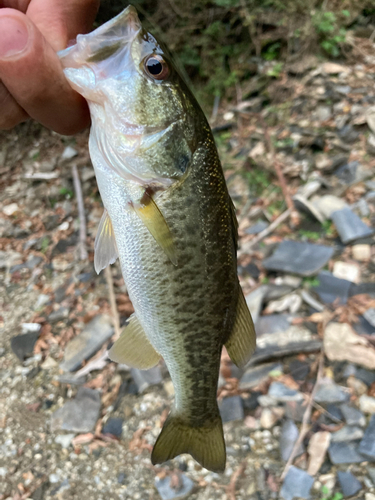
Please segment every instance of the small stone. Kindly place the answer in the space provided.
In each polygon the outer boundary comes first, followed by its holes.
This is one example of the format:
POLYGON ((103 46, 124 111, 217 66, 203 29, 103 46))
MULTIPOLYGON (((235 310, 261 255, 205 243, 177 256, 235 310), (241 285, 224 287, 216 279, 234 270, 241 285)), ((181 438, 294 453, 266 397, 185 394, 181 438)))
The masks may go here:
POLYGON ((139 393, 144 392, 150 386, 158 384, 162 382, 162 375, 159 366, 156 366, 152 368, 147 370, 141 370, 134 368, 131 369, 131 373, 134 381, 137 387, 139 393))
POLYGON ((11 204, 4 206, 2 210, 5 215, 10 216, 17 212, 19 209, 18 204, 16 203, 11 203, 11 204))
POLYGON ((261 427, 265 429, 269 429, 273 427, 282 417, 284 414, 284 408, 278 407, 274 407, 276 408, 263 408, 260 419, 260 423, 261 427))
POLYGON ((304 381, 307 377, 310 371, 310 366, 307 362, 296 359, 297 360, 292 360, 292 361, 289 365, 290 373, 294 380, 299 381, 304 381))
POLYGON ((255 367, 251 367, 247 369, 241 378, 239 383, 239 387, 242 391, 242 389, 247 390, 257 386, 269 378, 271 372, 280 372, 280 375, 283 371, 283 365, 280 363, 268 363, 255 367))
POLYGON ((64 434, 58 435, 55 437, 55 441, 56 443, 61 445, 63 449, 68 449, 75 435, 74 433, 70 433, 68 434, 64 434))
POLYGON ((168 395, 168 396, 173 397, 175 393, 173 383, 171 380, 168 380, 164 382, 164 388, 168 395))
POLYGON ((323 217, 327 219, 331 218, 332 213, 343 208, 347 205, 344 200, 333 195, 326 195, 320 197, 314 196, 311 201, 312 205, 321 213, 323 217))
POLYGON ((223 423, 239 420, 243 420, 244 416, 243 401, 240 396, 232 396, 223 399, 219 404, 219 409, 223 423))
MULTIPOLYGON (((294 445, 298 438, 299 434, 298 428, 292 420, 286 420, 283 424, 281 428, 280 443, 280 450, 282 459, 287 462, 292 452, 294 445)), ((302 442, 294 456, 298 456, 304 453, 304 448, 302 442)))
POLYGON ((355 374, 356 378, 362 381, 366 384, 367 387, 370 387, 375 381, 375 374, 373 370, 369 370, 362 368, 357 368, 355 374))
POLYGON ((363 438, 363 431, 361 428, 347 425, 335 432, 331 434, 331 441, 334 442, 344 442, 355 441, 363 438))
POLYGON ((110 434, 116 437, 121 438, 122 433, 123 419, 119 418, 109 418, 108 420, 103 427, 102 432, 102 434, 110 434))
POLYGON ((350 68, 346 66, 337 63, 329 62, 324 62, 321 67, 323 72, 329 75, 344 73, 348 73, 350 72, 350 68))
POLYGON ((332 116, 331 108, 329 106, 325 106, 321 105, 322 106, 318 106, 315 112, 316 116, 319 121, 323 122, 330 119, 332 116))
POLYGON ((366 424, 366 419, 363 413, 357 409, 347 404, 343 404, 340 408, 347 424, 350 426, 357 426, 364 427, 366 424))
POLYGON ((329 447, 331 437, 330 433, 326 431, 317 432, 311 436, 308 447, 309 462, 308 467, 308 472, 312 477, 318 472, 324 461, 328 447, 329 447))
POLYGON ((365 500, 375 500, 375 494, 369 493, 365 493, 365 500))
POLYGON ((74 148, 70 146, 66 146, 60 158, 60 161, 68 161, 74 158, 74 157, 78 155, 78 153, 74 148))
POLYGON ((62 321, 68 318, 69 314, 69 308, 65 307, 61 307, 55 311, 52 312, 48 317, 48 322, 51 324, 58 323, 56 322, 62 321))
POLYGON ((373 156, 375 153, 375 135, 371 133, 370 133, 367 139, 366 148, 368 153, 372 154, 373 156))
POLYGON ((255 392, 251 392, 249 396, 244 398, 243 399, 243 405, 246 410, 250 411, 255 410, 259 405, 258 397, 262 395, 263 394, 259 391, 253 391, 255 392))
POLYGON ((156 478, 155 481, 155 485, 162 499, 163 500, 174 500, 180 498, 186 498, 192 491, 194 487, 194 482, 190 478, 183 474, 179 474, 179 487, 171 486, 171 478, 172 477, 168 476, 162 479, 156 478))
POLYGON ((331 443, 328 450, 330 459, 333 465, 349 463, 360 463, 367 460, 364 456, 359 453, 358 448, 358 442, 354 441, 352 442, 335 442, 331 443))
POLYGON ((326 405, 326 412, 327 412, 326 416, 332 421, 337 422, 341 422, 343 419, 343 414, 340 408, 340 407, 337 406, 333 404, 330 404, 326 405))
POLYGON ((86 325, 83 331, 70 341, 65 348, 64 359, 60 366, 61 369, 65 371, 74 371, 78 369, 83 361, 88 359, 96 353, 100 348, 113 334, 113 328, 111 318, 106 315, 99 315, 86 325))
POLYGON ((365 431, 363 438, 359 445, 358 449, 360 453, 374 460, 375 458, 375 415, 372 415, 368 426, 365 431))
POLYGON ((329 260, 333 256, 334 249, 327 246, 285 240, 281 242, 272 256, 263 261, 263 267, 269 270, 294 273, 303 276, 310 276, 320 270, 329 260))
POLYGON ((37 323, 23 323, 21 324, 22 332, 23 334, 31 332, 37 333, 38 332, 41 330, 41 324, 37 323))
POLYGON ((253 225, 249 227, 245 230, 245 233, 250 234, 257 234, 261 232, 266 229, 270 225, 267 222, 260 220, 253 225))
POLYGON ((52 431, 56 431, 58 429, 84 433, 92 431, 95 427, 99 415, 101 403, 100 395, 99 391, 82 387, 80 387, 75 398, 66 402, 62 407, 55 411, 52 416, 51 427, 52 431))
POLYGON ((279 402, 294 401, 299 401, 303 399, 303 395, 299 392, 293 389, 290 389, 280 382, 272 382, 269 388, 268 395, 275 399, 275 400, 279 402))
POLYGON ((52 484, 58 483, 60 480, 60 476, 58 474, 54 473, 49 475, 49 482, 52 484))
POLYGON ((346 472, 338 471, 337 476, 344 496, 347 497, 352 496, 359 492, 362 488, 362 484, 358 480, 350 471, 346 472))
POLYGON ((50 300, 50 299, 49 295, 44 294, 40 294, 35 304, 34 309, 37 311, 41 310, 50 300))
POLYGON ((343 279, 355 283, 359 283, 360 279, 360 271, 359 266, 355 264, 350 264, 345 262, 335 261, 333 269, 333 276, 339 279, 343 279))
POLYGON ((369 413, 371 414, 375 413, 375 398, 364 394, 359 398, 359 402, 360 410, 365 413, 369 413))
POLYGON ((41 365, 41 368, 45 370, 53 369, 57 367, 58 365, 58 363, 50 356, 48 356, 41 365))
POLYGON ((367 385, 361 380, 353 376, 349 376, 347 380, 347 386, 354 390, 355 394, 361 396, 361 395, 366 393, 367 391, 367 385))
POLYGON ((309 499, 310 497, 310 491, 312 486, 314 482, 314 478, 304 471, 292 465, 289 469, 283 484, 281 488, 280 495, 284 500, 292 500, 296 498, 309 499))
POLYGON ((349 394, 340 387, 333 383, 328 383, 324 384, 320 384, 316 392, 314 400, 320 404, 337 403, 341 403, 346 402, 349 398, 349 394))
POLYGON ((352 241, 369 236, 373 234, 373 229, 367 226, 348 206, 344 208, 336 211, 331 216, 334 223, 341 239, 344 244, 350 243, 352 241))
POLYGON ((13 351, 20 360, 23 361, 28 357, 32 355, 35 344, 39 337, 39 331, 37 332, 32 332, 16 336, 11 339, 11 347, 13 351))
POLYGON ((7 473, 7 468, 5 467, 0 467, 0 477, 5 477, 7 473))

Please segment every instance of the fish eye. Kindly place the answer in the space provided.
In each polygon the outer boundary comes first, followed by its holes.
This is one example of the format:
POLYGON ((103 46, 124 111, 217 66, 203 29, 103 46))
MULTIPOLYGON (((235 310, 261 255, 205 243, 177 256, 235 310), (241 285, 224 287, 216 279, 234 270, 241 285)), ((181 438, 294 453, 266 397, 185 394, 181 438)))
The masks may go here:
POLYGON ((151 54, 145 59, 144 63, 144 67, 147 74, 154 79, 158 80, 162 80, 166 79, 169 74, 169 68, 166 62, 161 55, 157 54, 151 54))

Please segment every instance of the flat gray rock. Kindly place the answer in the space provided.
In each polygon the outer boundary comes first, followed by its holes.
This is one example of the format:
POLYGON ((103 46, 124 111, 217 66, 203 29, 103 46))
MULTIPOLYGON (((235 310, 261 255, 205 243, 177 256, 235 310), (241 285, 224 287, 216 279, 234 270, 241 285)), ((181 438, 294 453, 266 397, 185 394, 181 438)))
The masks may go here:
POLYGON ((75 371, 80 367, 83 361, 88 359, 93 356, 112 335, 114 331, 112 325, 111 318, 106 315, 99 315, 86 325, 83 331, 68 343, 65 349, 64 359, 60 365, 60 368, 65 371, 75 371))
POLYGON ((373 234, 374 230, 366 225, 349 207, 345 207, 340 210, 338 210, 332 213, 331 218, 335 225, 340 237, 341 241, 345 244, 349 243, 358 239, 363 238, 369 236, 373 234))
POLYGON ((288 330, 291 325, 292 319, 291 315, 287 314, 272 314, 268 315, 262 316, 256 321, 253 322, 257 325, 255 329, 258 337, 265 334, 271 334, 275 333, 284 332, 288 330))
POLYGON ((314 400, 319 404, 340 403, 346 402, 349 398, 349 393, 345 392, 342 388, 337 385, 333 383, 329 383, 325 384, 321 384, 318 388, 316 392, 314 400))
POLYGON ((263 261, 263 267, 269 270, 294 273, 303 276, 309 276, 318 272, 321 268, 325 266, 334 253, 334 249, 327 246, 291 241, 287 240, 280 243, 273 255, 263 261))
POLYGON ((352 473, 348 471, 349 472, 338 471, 337 475, 343 495, 346 497, 352 496, 359 492, 362 488, 362 484, 358 480, 352 473))
POLYGON ((364 427, 366 424, 366 419, 363 413, 359 410, 347 404, 343 404, 340 408, 343 415, 348 426, 355 426, 364 427))
POLYGON ((359 441, 354 441, 352 442, 334 442, 330 444, 328 451, 330 460, 333 464, 360 463, 369 460, 365 456, 360 453, 358 449, 359 441))
POLYGON ((181 473, 180 478, 180 483, 179 487, 175 488, 170 486, 171 480, 170 475, 162 479, 155 478, 155 485, 162 499, 163 500, 173 500, 187 497, 192 491, 194 487, 194 482, 188 477, 181 473))
POLYGON ((248 368, 242 376, 239 383, 239 389, 250 389, 258 385, 269 377, 270 372, 277 371, 283 372, 283 365, 280 363, 269 363, 254 367, 248 368))
POLYGON ((280 496, 285 500, 291 500, 299 498, 306 499, 310 499, 310 491, 312 486, 314 482, 314 478, 306 472, 292 465, 289 470, 286 476, 280 492, 280 496))
POLYGON ((263 285, 246 295, 245 299, 248 307, 252 316, 254 324, 258 321, 259 316, 262 306, 265 297, 267 292, 267 285, 263 285))
POLYGON ((11 339, 11 347, 13 351, 20 360, 23 361, 28 357, 32 355, 35 344, 39 336, 40 332, 39 331, 35 332, 30 332, 25 334, 17 335, 11 339))
POLYGON ((231 396, 221 400, 219 404, 219 409, 223 423, 232 421, 241 420, 244 418, 243 399, 239 396, 231 396))
POLYGON ((144 392, 150 386, 158 384, 162 382, 162 375, 159 366, 156 366, 152 368, 147 370, 142 370, 135 368, 131 368, 131 374, 136 385, 139 393, 144 392))
MULTIPOLYGON (((287 462, 291 454, 296 441, 297 441, 299 435, 299 431, 296 425, 292 420, 288 419, 283 424, 281 428, 280 441, 280 451, 283 461, 287 462)), ((295 456, 298 456, 304 453, 304 448, 302 442, 297 451, 295 456)))
POLYGON ((331 434, 331 442, 344 442, 355 441, 363 438, 364 433, 363 430, 359 427, 346 425, 337 431, 331 434))
POLYGON ((372 458, 370 459, 375 460, 375 417, 374 413, 371 417, 369 424, 365 431, 363 438, 359 445, 359 449, 360 453, 361 453, 367 457, 372 458))
POLYGON ((85 433, 94 430, 100 412, 101 400, 99 391, 83 387, 80 387, 75 398, 66 402, 63 406, 54 412, 52 416, 51 427, 51 431, 62 430, 73 431, 79 433, 85 433))
POLYGON ((319 282, 319 285, 315 287, 312 287, 312 290, 318 294, 321 300, 325 303, 330 304, 339 298, 339 304, 346 304, 349 296, 349 292, 352 284, 350 281, 338 278, 337 278, 327 271, 322 271, 318 274, 317 278, 319 282))
POLYGON ((269 388, 268 395, 275 399, 275 400, 279 402, 294 401, 298 401, 303 400, 303 395, 299 392, 293 389, 289 388, 280 382, 272 382, 269 388))
POLYGON ((265 221, 259 220, 254 224, 246 229, 245 232, 245 233, 250 234, 257 234, 261 232, 266 229, 269 225, 270 224, 265 221))

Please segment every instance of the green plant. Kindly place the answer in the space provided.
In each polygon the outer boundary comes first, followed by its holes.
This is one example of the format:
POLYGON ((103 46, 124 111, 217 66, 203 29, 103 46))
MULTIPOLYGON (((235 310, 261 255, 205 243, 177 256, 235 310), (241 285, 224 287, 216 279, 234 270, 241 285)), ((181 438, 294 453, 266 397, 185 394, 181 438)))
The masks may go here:
POLYGON ((59 192, 61 195, 65 195, 68 199, 72 198, 74 193, 73 192, 71 189, 65 187, 61 187, 63 188, 60 188, 59 192))
POLYGON ((280 76, 282 72, 284 64, 282 62, 278 62, 271 68, 267 71, 267 76, 273 77, 278 79, 280 76))
POLYGON ((320 234, 318 232, 306 230, 301 229, 300 231, 299 229, 299 233, 301 236, 311 240, 316 241, 320 238, 320 234))
MULTIPOLYGON (((316 31, 320 38, 320 44, 324 51, 328 53, 330 56, 337 57, 340 55, 342 46, 346 40, 346 31, 340 24, 336 14, 334 12, 326 11, 327 12, 317 11, 311 19, 316 31)), ((344 17, 351 13, 343 9, 340 14, 344 17)))
POLYGON ((342 500, 343 498, 343 494, 339 492, 337 492, 332 495, 327 487, 328 486, 323 485, 321 489, 321 492, 323 496, 322 495, 321 500, 342 500))
POLYGON ((303 279, 303 285, 310 288, 311 287, 315 287, 319 286, 320 282, 316 277, 306 277, 304 278, 303 279))
POLYGON ((279 56, 281 45, 279 42, 275 42, 270 45, 268 45, 262 54, 262 56, 265 60, 270 61, 275 60, 279 56))

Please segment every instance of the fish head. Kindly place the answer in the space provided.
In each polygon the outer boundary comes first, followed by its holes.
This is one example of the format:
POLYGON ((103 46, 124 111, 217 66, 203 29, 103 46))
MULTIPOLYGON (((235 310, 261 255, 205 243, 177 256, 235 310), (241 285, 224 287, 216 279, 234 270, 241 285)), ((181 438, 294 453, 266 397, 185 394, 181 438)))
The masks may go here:
POLYGON ((148 186, 153 184, 167 186, 184 176, 198 143, 196 131, 200 121, 205 121, 203 113, 181 77, 167 52, 150 33, 143 29, 134 6, 129 6, 117 16, 89 34, 78 35, 76 44, 59 53, 65 74, 72 87, 87 99, 90 108, 92 123, 89 145, 99 151, 106 167, 113 170, 122 177, 148 186))

